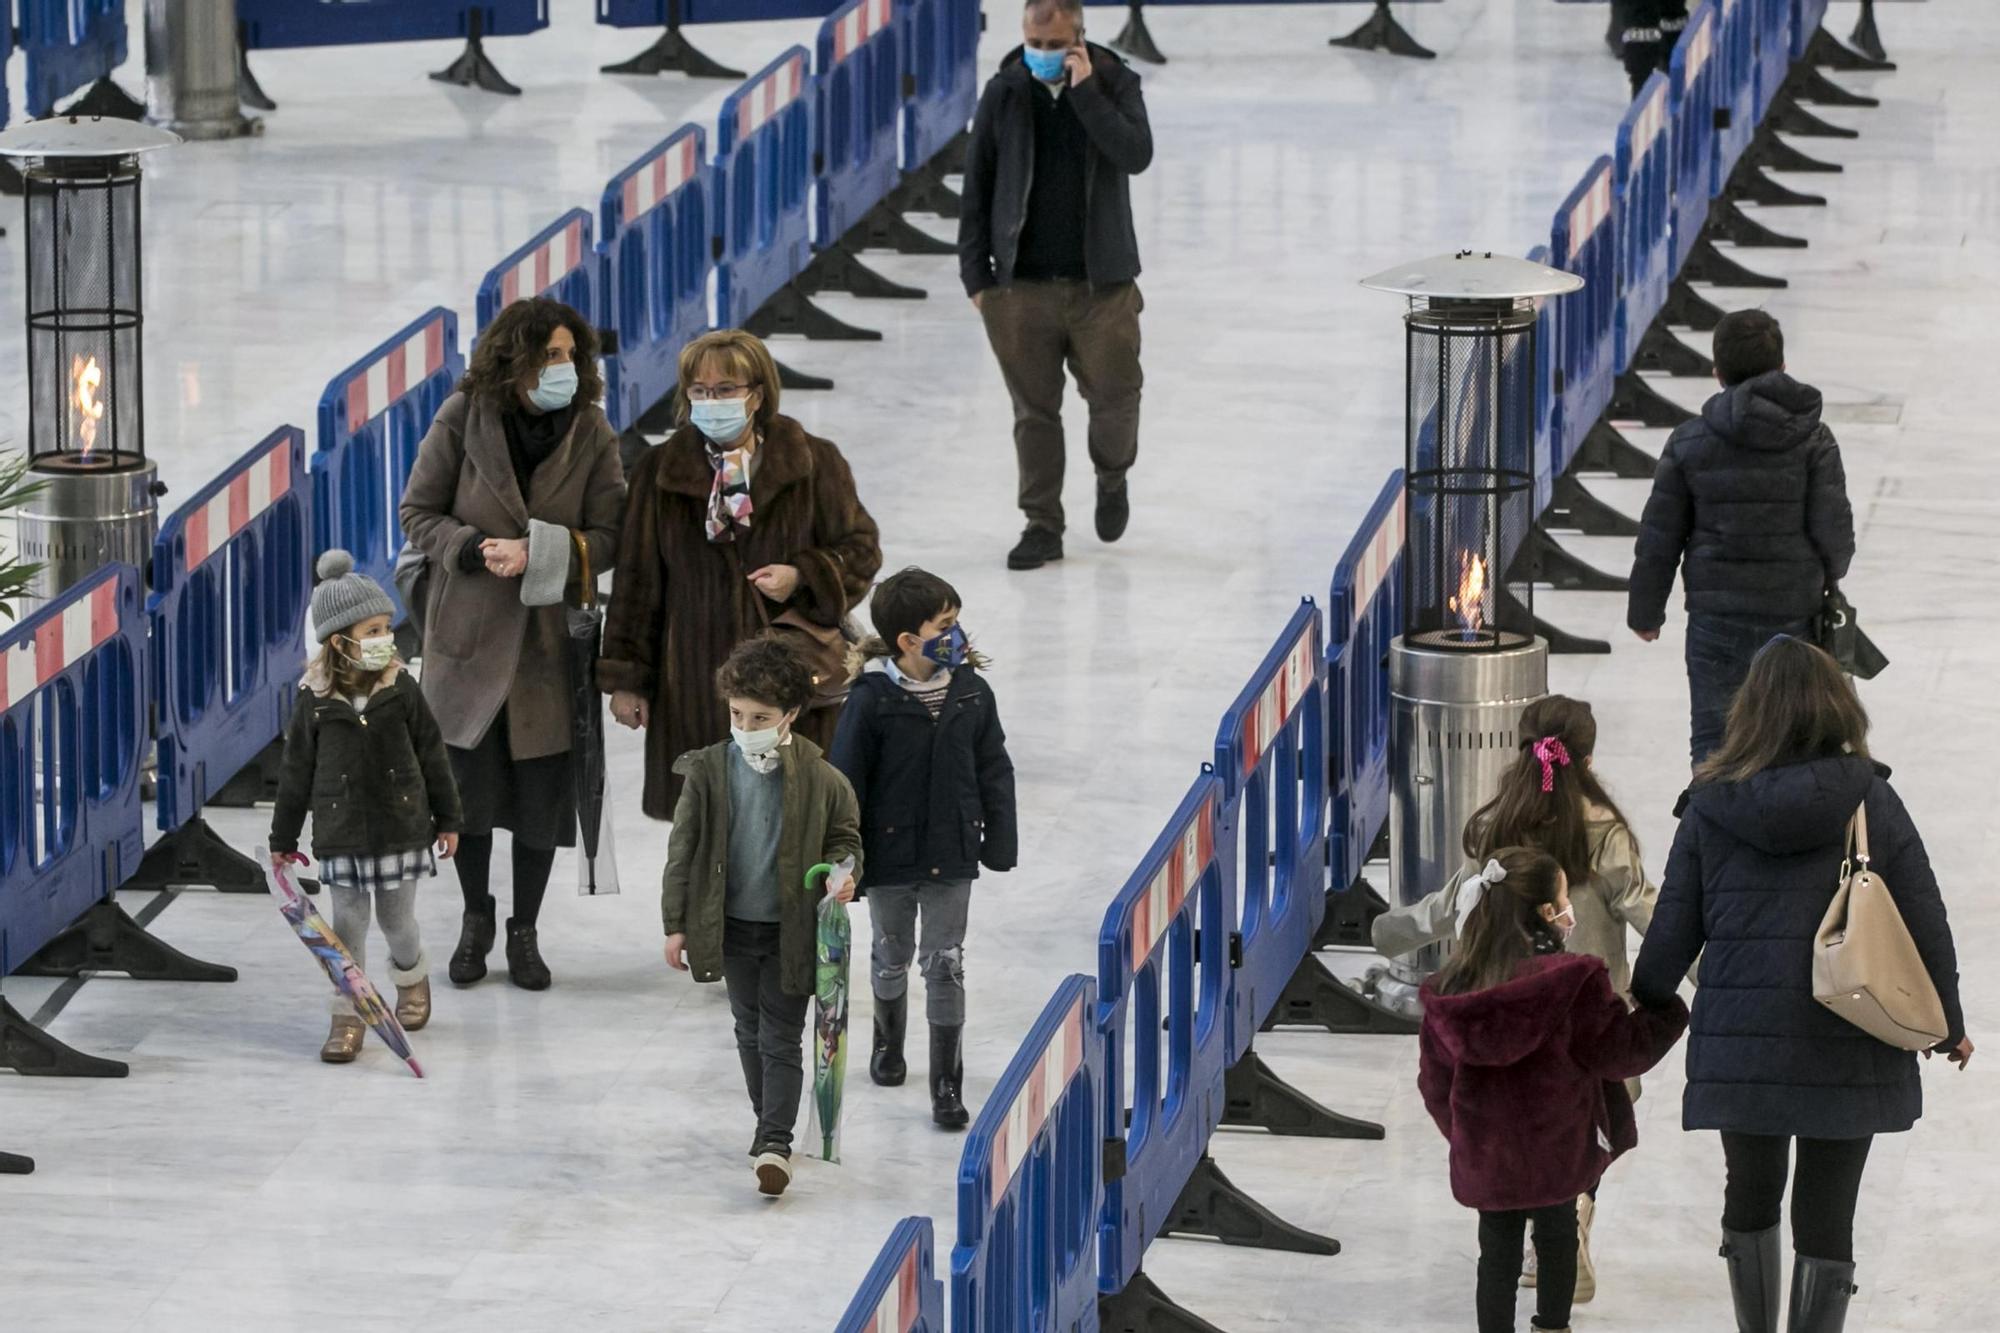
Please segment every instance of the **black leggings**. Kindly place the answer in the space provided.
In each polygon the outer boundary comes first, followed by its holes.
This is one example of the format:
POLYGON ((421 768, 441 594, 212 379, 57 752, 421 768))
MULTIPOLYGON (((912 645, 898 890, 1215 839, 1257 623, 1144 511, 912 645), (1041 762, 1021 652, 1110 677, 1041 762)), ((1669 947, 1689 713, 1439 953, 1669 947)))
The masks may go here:
MULTIPOLYGON (((513 924, 531 928, 537 922, 555 856, 555 849, 527 847, 514 837, 511 849, 513 880, 513 924)), ((494 839, 491 833, 462 835, 454 861, 467 910, 485 911, 490 893, 490 868, 494 839)))
POLYGON ((1480 1211, 1479 1233, 1480 1249, 1476 1303, 1478 1333, 1513 1333, 1518 1283, 1522 1268, 1524 1231, 1531 1220, 1537 1261, 1536 1326, 1545 1329, 1568 1329, 1577 1272, 1578 1216, 1574 1199, 1559 1204, 1532 1210, 1480 1211))
MULTIPOLYGON (((1794 1251, 1806 1257, 1852 1263, 1853 1220, 1860 1183, 1873 1138, 1834 1140, 1802 1138, 1797 1139, 1798 1175, 1792 1193, 1791 1214, 1794 1251)), ((1780 1222, 1792 1140, 1786 1137, 1722 1132, 1727 1171, 1723 1225, 1729 1231, 1752 1233, 1776 1227, 1780 1222)))

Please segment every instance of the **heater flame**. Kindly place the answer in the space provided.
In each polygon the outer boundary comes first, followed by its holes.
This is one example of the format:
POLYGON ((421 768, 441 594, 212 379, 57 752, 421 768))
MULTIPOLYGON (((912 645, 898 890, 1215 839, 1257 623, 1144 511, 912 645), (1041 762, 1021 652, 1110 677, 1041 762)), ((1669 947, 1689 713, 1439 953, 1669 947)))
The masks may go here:
POLYGON ((1483 558, 1470 552, 1462 552, 1457 595, 1447 599, 1447 608, 1459 617, 1462 628, 1468 637, 1476 635, 1483 626, 1483 599, 1487 589, 1487 565, 1483 558))
POLYGON ((82 454, 87 456, 95 446, 100 422, 105 414, 105 404, 99 393, 104 381, 103 373, 95 356, 87 358, 73 354, 71 377, 72 382, 71 401, 78 414, 77 432, 82 454))

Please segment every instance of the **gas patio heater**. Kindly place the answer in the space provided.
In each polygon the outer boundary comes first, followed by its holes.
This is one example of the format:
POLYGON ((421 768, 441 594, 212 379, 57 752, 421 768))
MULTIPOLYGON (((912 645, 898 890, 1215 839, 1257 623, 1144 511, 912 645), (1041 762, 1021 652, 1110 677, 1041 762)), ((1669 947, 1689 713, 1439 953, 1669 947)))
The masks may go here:
MULTIPOLYGON (((1404 633, 1390 645, 1391 733, 1391 892, 1397 905, 1411 905, 1441 886, 1463 863, 1462 828, 1518 753, 1517 723, 1525 705, 1547 692, 1547 644, 1534 635, 1531 583, 1503 578, 1535 519, 1537 303, 1582 288, 1580 277, 1522 260, 1465 252, 1405 264, 1365 280, 1363 286, 1406 297, 1405 547, 1402 578, 1404 633)), ((1370 978, 1376 997, 1392 1008, 1416 1012, 1418 986, 1445 958, 1442 944, 1396 960, 1370 978)))
POLYGON ((18 160, 24 181, 29 476, 43 488, 17 512, 18 541, 24 560, 43 566, 33 591, 37 599, 50 599, 109 562, 122 561, 146 569, 157 526, 158 469, 146 456, 143 435, 140 160, 143 153, 181 141, 169 131, 119 119, 61 117, 24 124, 0 133, 0 156, 18 160))

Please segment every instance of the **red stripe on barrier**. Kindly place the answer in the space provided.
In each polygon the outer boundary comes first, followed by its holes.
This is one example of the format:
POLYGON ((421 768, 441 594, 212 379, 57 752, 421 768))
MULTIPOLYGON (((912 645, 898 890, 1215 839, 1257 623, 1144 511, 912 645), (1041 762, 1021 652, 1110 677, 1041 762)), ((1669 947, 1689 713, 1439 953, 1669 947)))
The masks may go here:
POLYGON ((208 507, 204 505, 192 511, 188 516, 184 525, 185 553, 183 558, 187 568, 194 568, 204 561, 214 548, 209 535, 208 507))
POLYGON ((995 1206, 1004 1195, 1064 1088, 1073 1080, 1082 1063, 1084 1008, 1081 996, 1074 1003, 1028 1073, 1028 1081, 996 1129, 989 1161, 989 1202, 995 1206))
POLYGON ((352 430, 357 429, 369 419, 366 371, 358 373, 347 385, 347 429, 352 430))
POLYGON ((1613 188, 1613 172, 1610 166, 1601 171, 1569 213, 1568 259, 1573 262, 1598 229, 1609 218, 1613 188))
POLYGON ((110 639, 118 630, 117 585, 115 580, 110 580, 94 591, 90 600, 91 645, 93 649, 110 639))
POLYGON ((440 319, 431 323, 424 331, 425 349, 426 378, 441 371, 444 365, 444 322, 440 319))

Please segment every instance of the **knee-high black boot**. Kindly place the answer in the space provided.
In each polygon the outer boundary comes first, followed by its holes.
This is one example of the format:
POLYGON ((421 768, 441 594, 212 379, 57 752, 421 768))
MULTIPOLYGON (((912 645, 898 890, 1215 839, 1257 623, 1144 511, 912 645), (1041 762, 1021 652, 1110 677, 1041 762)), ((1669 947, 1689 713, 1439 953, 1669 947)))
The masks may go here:
POLYGON ((1842 1333, 1851 1296, 1858 1289, 1853 1282, 1855 1264, 1795 1255, 1787 1327, 1788 1333, 1842 1333))
POLYGON ((1737 1333, 1777 1333, 1782 1273, 1779 1229, 1774 1227, 1752 1233, 1724 1230, 1720 1254, 1727 1262, 1730 1286, 1735 1309, 1737 1333))

